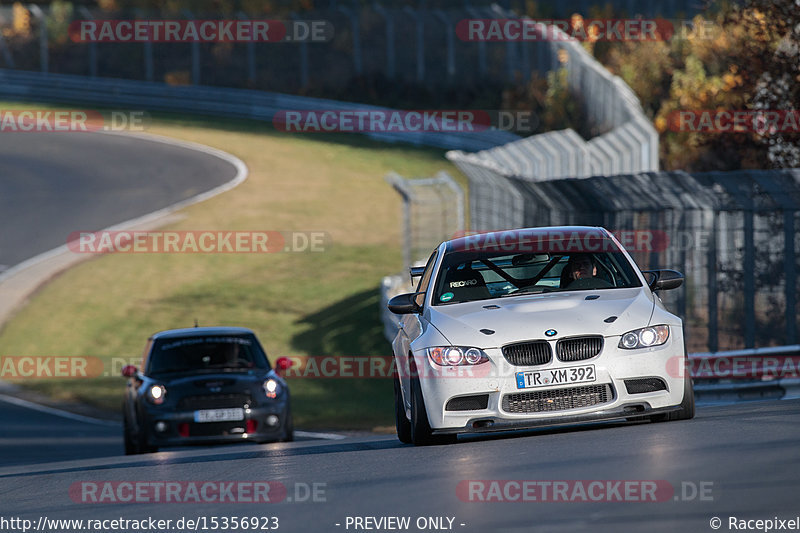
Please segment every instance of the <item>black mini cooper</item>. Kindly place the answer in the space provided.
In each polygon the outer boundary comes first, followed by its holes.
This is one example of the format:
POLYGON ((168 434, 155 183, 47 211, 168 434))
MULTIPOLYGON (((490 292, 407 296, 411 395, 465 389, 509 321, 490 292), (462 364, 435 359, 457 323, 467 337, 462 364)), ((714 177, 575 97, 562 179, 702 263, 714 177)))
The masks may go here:
POLYGON ((277 360, 275 369, 271 368, 269 361, 254 333, 250 329, 227 327, 205 327, 164 331, 150 336, 144 353, 142 370, 127 365, 122 372, 128 380, 123 407, 125 454, 153 453, 160 447, 169 446, 247 441, 289 441, 294 438, 288 386, 279 374, 291 365, 290 360, 282 357, 277 360))

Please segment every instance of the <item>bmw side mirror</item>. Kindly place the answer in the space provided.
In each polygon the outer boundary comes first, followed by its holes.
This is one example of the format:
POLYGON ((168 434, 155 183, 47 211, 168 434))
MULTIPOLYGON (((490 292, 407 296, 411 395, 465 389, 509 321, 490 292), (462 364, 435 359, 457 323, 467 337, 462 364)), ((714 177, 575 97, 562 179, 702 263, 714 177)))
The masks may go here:
POLYGON ((137 374, 138 370, 136 366, 132 365, 127 365, 122 368, 122 376, 128 378, 134 377, 137 374))
POLYGON ((401 315, 417 313, 421 310, 420 306, 417 304, 416 299, 421 293, 407 293, 405 294, 398 295, 389 300, 387 306, 390 311, 396 314, 401 315))
POLYGON ((287 357, 279 357, 275 363, 275 371, 279 376, 283 377, 285 371, 293 366, 293 361, 287 357))
POLYGON ((676 289, 683 284, 684 278, 683 274, 674 270, 663 269, 659 270, 648 271, 644 274, 650 274, 652 279, 647 283, 652 291, 676 289))

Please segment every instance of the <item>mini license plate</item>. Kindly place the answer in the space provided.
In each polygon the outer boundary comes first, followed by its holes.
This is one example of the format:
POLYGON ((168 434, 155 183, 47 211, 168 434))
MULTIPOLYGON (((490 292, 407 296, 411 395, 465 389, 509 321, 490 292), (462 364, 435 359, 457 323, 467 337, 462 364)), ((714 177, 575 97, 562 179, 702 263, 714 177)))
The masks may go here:
POLYGON ((219 409, 199 410, 194 412, 194 421, 199 423, 208 422, 235 421, 244 420, 244 410, 241 408, 229 408, 227 409, 219 409))
POLYGON ((595 367, 593 365, 582 366, 534 371, 516 372, 517 389, 545 387, 557 385, 594 382, 596 379, 595 367))

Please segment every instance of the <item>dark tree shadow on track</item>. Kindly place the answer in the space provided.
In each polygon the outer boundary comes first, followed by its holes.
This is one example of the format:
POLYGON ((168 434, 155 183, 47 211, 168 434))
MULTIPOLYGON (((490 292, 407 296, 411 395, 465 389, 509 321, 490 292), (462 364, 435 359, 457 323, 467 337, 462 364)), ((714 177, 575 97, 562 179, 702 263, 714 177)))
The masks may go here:
POLYGON ((376 287, 353 295, 337 302, 313 314, 306 316, 299 322, 306 327, 303 332, 294 336, 291 342, 293 348, 313 356, 336 355, 388 355, 392 352, 390 345, 383 337, 383 327, 380 320, 379 309, 380 300, 379 289, 376 287))
MULTIPOLYGON (((305 427, 309 425, 320 428, 333 427, 327 420, 334 419, 339 421, 339 427, 349 429, 372 429, 376 427, 393 425, 393 388, 388 374, 365 372, 365 375, 354 378, 320 378, 319 374, 302 377, 289 377, 289 386, 294 387, 297 392, 293 397, 293 409, 297 418, 304 421, 297 426, 305 427), (350 414, 350 419, 342 425, 342 413, 350 414), (335 402, 320 402, 320 398, 335 398, 335 402)), ((391 346, 383 337, 383 328, 379 312, 380 299, 379 288, 375 287, 345 298, 301 319, 302 331, 291 338, 291 345, 294 350, 314 358, 327 358, 332 356, 363 357, 380 357, 388 359, 382 368, 389 369, 391 346)))

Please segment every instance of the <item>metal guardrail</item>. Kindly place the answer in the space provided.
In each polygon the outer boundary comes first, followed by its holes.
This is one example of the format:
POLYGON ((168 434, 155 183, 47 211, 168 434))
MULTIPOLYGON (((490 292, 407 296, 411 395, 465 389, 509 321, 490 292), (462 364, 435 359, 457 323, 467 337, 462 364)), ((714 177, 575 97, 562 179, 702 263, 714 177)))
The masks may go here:
MULTIPOLYGON (((271 122, 279 111, 329 110, 342 111, 393 111, 386 108, 354 103, 252 90, 195 86, 172 86, 160 83, 51 74, 14 70, 0 69, 0 96, 20 100, 72 103, 94 106, 131 106, 154 111, 183 112, 232 118, 242 118, 271 122)), ((425 131, 383 132, 366 131, 361 134, 382 142, 400 142, 446 149, 482 150, 520 139, 512 133, 499 130, 448 132, 425 131)))
POLYGON ((783 346, 707 353, 689 354, 690 373, 695 381, 694 388, 697 400, 706 403, 728 403, 736 401, 747 401, 767 399, 793 399, 800 398, 800 345, 783 346))

